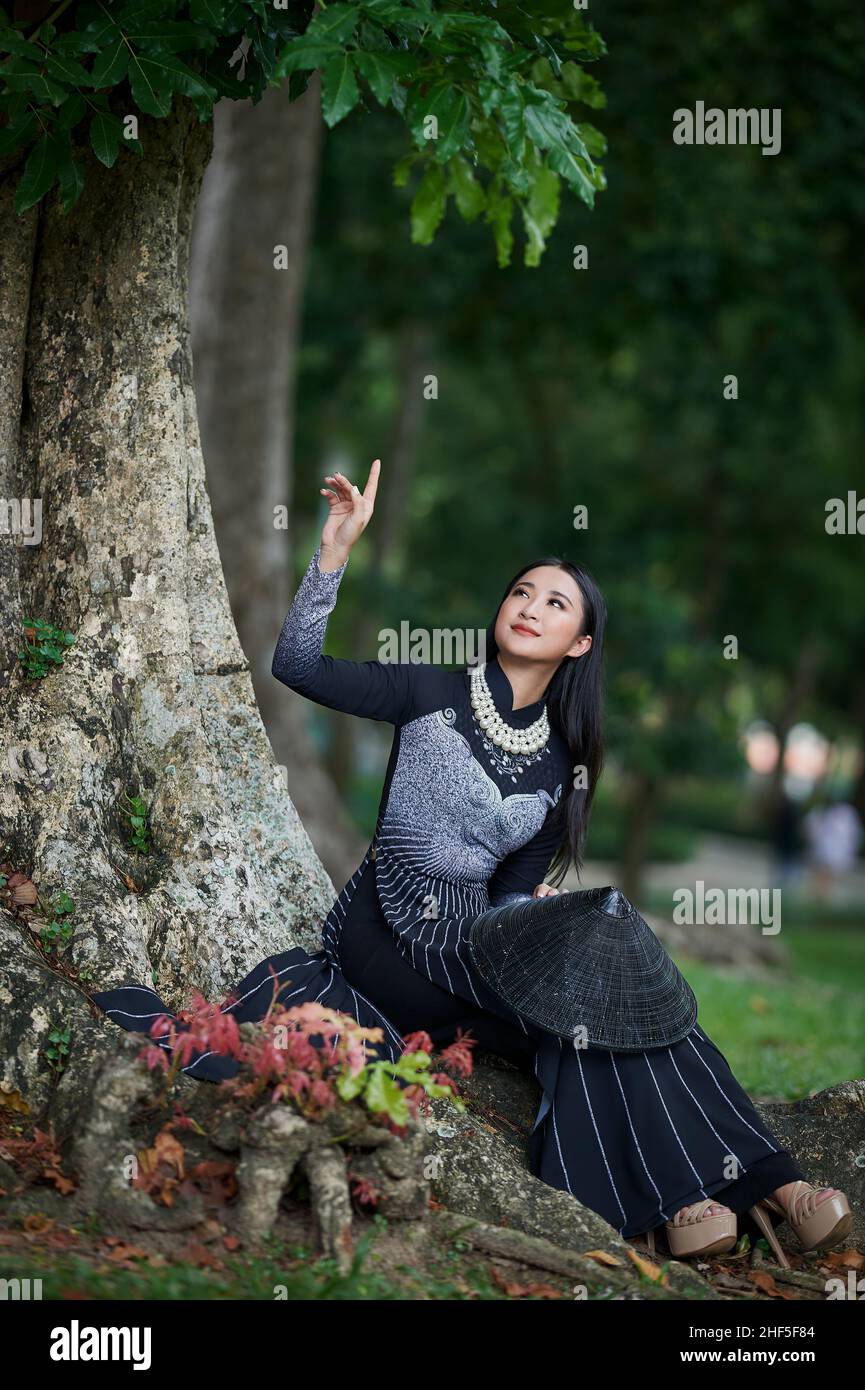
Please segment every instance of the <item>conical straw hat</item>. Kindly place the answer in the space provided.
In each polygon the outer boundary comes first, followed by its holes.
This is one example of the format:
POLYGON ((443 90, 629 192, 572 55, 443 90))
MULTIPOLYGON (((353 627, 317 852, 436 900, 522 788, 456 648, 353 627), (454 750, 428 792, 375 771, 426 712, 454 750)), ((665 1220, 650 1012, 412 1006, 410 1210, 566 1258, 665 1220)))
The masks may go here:
POLYGON ((613 885, 532 899, 489 909, 476 918, 468 933, 472 965, 489 989, 527 1021, 569 1040, 606 1049, 632 1051, 671 1045, 686 1036, 696 1024, 697 1004, 693 991, 655 934, 631 902, 613 885))

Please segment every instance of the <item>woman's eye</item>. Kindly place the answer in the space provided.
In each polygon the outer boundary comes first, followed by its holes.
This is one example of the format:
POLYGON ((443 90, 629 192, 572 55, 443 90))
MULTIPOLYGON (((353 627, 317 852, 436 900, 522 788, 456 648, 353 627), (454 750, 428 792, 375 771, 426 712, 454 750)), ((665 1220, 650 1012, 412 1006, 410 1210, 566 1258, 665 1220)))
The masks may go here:
MULTIPOLYGON (((527 595, 527 591, 523 587, 519 586, 513 592, 513 596, 523 595, 527 595)), ((561 600, 556 598, 551 598, 549 602, 557 604, 561 609, 564 606, 561 600)))

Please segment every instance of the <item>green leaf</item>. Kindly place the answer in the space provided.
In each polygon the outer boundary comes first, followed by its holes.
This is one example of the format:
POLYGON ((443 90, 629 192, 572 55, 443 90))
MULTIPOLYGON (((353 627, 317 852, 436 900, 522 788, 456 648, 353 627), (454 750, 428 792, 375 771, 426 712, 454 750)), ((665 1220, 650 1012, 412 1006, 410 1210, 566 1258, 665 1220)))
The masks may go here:
POLYGON ((504 63, 503 58, 503 49, 499 43, 484 43, 480 46, 483 60, 483 69, 491 79, 497 82, 502 82, 504 63))
POLYGON ((562 84, 567 95, 572 100, 579 101, 594 109, 600 109, 606 106, 606 98, 597 80, 576 62, 568 61, 562 66, 561 73, 562 84))
POLYGON ((597 160, 603 157, 607 149, 607 138, 593 126, 587 123, 579 123, 576 127, 577 132, 592 159, 597 160))
POLYGON ((99 42, 92 33, 82 33, 75 31, 67 31, 58 35, 52 44, 52 50, 56 53, 80 53, 97 52, 101 49, 99 42))
POLYGON ((512 82, 501 93, 498 107, 508 148, 513 158, 518 161, 522 160, 524 154, 526 133, 525 100, 516 82, 512 82))
POLYGON ((368 1077, 366 1067, 359 1072, 353 1075, 347 1071, 342 1072, 337 1078, 335 1084, 338 1093, 343 1101, 349 1101, 357 1097, 366 1088, 368 1077))
POLYGON ((543 60, 552 75, 557 79, 561 77, 562 69, 562 65, 559 56, 555 49, 546 37, 540 36, 535 36, 539 50, 544 54, 543 60))
POLYGON ((501 89, 498 84, 487 79, 481 79, 477 85, 477 93, 481 108, 485 116, 489 117, 498 104, 501 96, 501 89))
MULTIPOLYGON (((540 148, 550 148, 556 145, 564 147, 569 144, 569 134, 572 130, 577 140, 575 128, 566 112, 559 108, 551 96, 540 89, 532 87, 528 89, 524 115, 526 130, 533 143, 540 148)), ((584 147, 580 153, 586 154, 584 147)))
POLYGON ((507 152, 504 141, 497 127, 492 124, 483 125, 479 122, 475 122, 473 137, 478 156, 484 166, 491 171, 496 171, 501 163, 507 152))
POLYGON ((190 0, 190 15, 193 23, 207 25, 216 33, 224 33, 225 27, 227 0, 190 0))
POLYGON ((87 109, 87 103, 83 95, 79 93, 73 93, 58 110, 57 117, 57 125, 62 130, 71 130, 84 115, 87 109))
POLYGON ((160 65, 152 59, 143 59, 138 53, 133 53, 130 57, 128 76, 131 93, 135 103, 142 112, 159 117, 169 115, 172 105, 172 90, 160 65))
POLYGON ((140 109, 149 114, 159 116, 168 114, 171 109, 171 90, 177 90, 193 99, 199 106, 213 103, 217 96, 216 89, 174 56, 166 54, 133 54, 130 61, 129 78, 133 97, 140 109))
POLYGON ((21 213, 35 204, 54 183, 57 173, 57 151, 54 141, 46 133, 35 143, 29 155, 17 189, 14 204, 16 212, 21 213))
POLYGON ((417 188, 410 208, 411 222, 411 239, 415 244, 425 245, 431 242, 444 215, 446 202, 445 176, 441 165, 430 162, 417 188))
POLYGON ((562 175, 588 205, 593 207, 595 189, 593 165, 585 145, 575 126, 566 113, 556 107, 550 95, 537 88, 529 88, 531 99, 526 101, 525 120, 528 136, 538 148, 548 150, 548 164, 556 172, 562 175))
POLYGON ((0 129, 0 155, 6 155, 14 153, 23 146, 28 145, 38 129, 36 117, 32 110, 27 110, 24 115, 0 129))
POLYGON ((90 146, 97 159, 108 168, 112 168, 118 152, 124 131, 120 118, 105 111, 101 111, 90 122, 90 146))
POLYGON ((450 191, 454 192, 456 204, 461 216, 468 222, 474 221, 486 206, 486 197, 483 187, 475 178, 468 162, 464 156, 459 155, 453 158, 449 165, 450 191))
POLYGON ((309 84, 310 78, 310 72, 298 70, 289 74, 288 89, 289 100, 293 101, 299 98, 306 90, 309 84))
POLYGON ((520 206, 527 235, 524 264, 531 267, 538 266, 546 244, 546 237, 554 226, 558 217, 560 180, 550 167, 542 166, 535 176, 529 198, 520 206))
POLYGON ((464 36, 473 43, 502 44, 511 47, 512 41, 510 34, 492 17, 460 11, 431 13, 430 22, 432 30, 437 36, 448 35, 464 36))
POLYGON ((154 19, 130 27, 121 24, 118 16, 118 27, 124 34, 127 40, 143 52, 185 52, 192 48, 213 48, 218 36, 209 30, 186 21, 174 21, 163 19, 154 19))
POLYGON ((30 42, 18 31, 4 24, 0 30, 0 52, 15 54, 33 61, 38 64, 42 61, 43 53, 39 46, 30 42))
POLYGON ((365 1093, 365 1103, 372 1112, 385 1112, 393 1123, 400 1126, 405 1125, 408 1121, 410 1113, 401 1086, 388 1073, 386 1067, 381 1065, 372 1065, 371 1074, 365 1093))
POLYGON ((398 160, 392 171, 392 179, 394 186, 403 187, 408 183, 411 170, 419 158, 419 153, 412 150, 398 160))
POLYGON ((380 105, 385 106, 390 102, 394 83, 394 74, 385 61, 387 55, 378 52, 368 53, 359 51, 354 54, 355 65, 360 74, 367 82, 380 105))
POLYGON ((593 170, 592 166, 587 167, 583 160, 569 150, 554 146, 548 151, 548 162, 550 167, 564 177, 589 207, 594 207, 595 186, 592 180, 593 170))
POLYGON ((584 52, 591 58, 602 57, 607 51, 606 44, 599 34, 592 29, 581 16, 575 16, 570 20, 573 26, 561 47, 570 52, 584 52))
POLYGON ((356 50, 352 55, 355 66, 362 76, 366 80, 380 104, 385 107, 392 99, 395 80, 413 71, 414 59, 408 54, 386 53, 378 50, 371 52, 356 50))
POLYGON ((421 30, 435 18, 430 12, 424 13, 418 8, 414 13, 398 0, 363 0, 362 8, 366 17, 381 25, 401 31, 408 29, 421 30))
POLYGON ((130 49, 120 33, 110 39, 106 46, 97 56, 92 69, 93 87, 98 88, 116 86, 126 75, 129 63, 130 49))
POLYGON ((434 112, 439 118, 439 137, 434 146, 434 157, 440 163, 444 163, 466 145, 469 136, 471 113, 470 103, 465 92, 458 89, 453 89, 451 99, 443 104, 440 112, 434 112))
POLYGON ((298 69, 313 69, 322 67, 342 53, 339 47, 333 44, 304 38, 291 41, 277 58, 274 65, 272 76, 276 78, 283 77, 298 69))
POLYGON ((22 90, 33 92, 36 96, 49 101, 56 106, 64 101, 68 90, 51 80, 36 66, 20 58, 13 58, 9 63, 3 66, 2 73, 4 84, 13 91, 22 90))
POLYGON ((465 144, 469 136, 471 111, 467 97, 461 89, 448 82, 438 81, 418 86, 412 92, 407 105, 408 125, 418 148, 432 148, 434 157, 440 163, 444 163, 465 144), (424 128, 429 117, 436 118, 438 134, 434 140, 427 137, 424 128))
POLYGON ((335 44, 342 44, 353 35, 360 16, 360 10, 357 4, 337 3, 329 3, 326 9, 319 12, 313 19, 306 30, 306 34, 312 37, 325 40, 335 44))
POLYGON ((510 227, 513 210, 513 200, 503 193, 497 180, 488 190, 486 221, 492 226, 497 252, 497 263, 499 268, 504 269, 509 265, 513 246, 513 234, 510 227))
POLYGON ((322 113, 327 126, 332 127, 347 115, 359 101, 359 91, 352 64, 349 54, 344 53, 328 61, 322 72, 322 113))
POLYGON ((90 88, 93 84, 91 73, 80 63, 73 58, 63 54, 57 55, 49 54, 45 60, 45 68, 49 75, 70 86, 83 86, 90 88))
POLYGON ((160 56, 157 60, 165 73, 166 79, 175 89, 188 96, 198 105, 211 105, 217 98, 217 92, 213 85, 174 56, 160 56))
MULTIPOLYGON (((58 153, 58 177, 64 211, 68 211, 80 196, 84 186, 83 173, 73 158, 68 131, 62 131, 57 139, 58 153)), ((62 907, 55 910, 67 910, 62 907)), ((61 903, 65 895, 61 895, 61 903)))

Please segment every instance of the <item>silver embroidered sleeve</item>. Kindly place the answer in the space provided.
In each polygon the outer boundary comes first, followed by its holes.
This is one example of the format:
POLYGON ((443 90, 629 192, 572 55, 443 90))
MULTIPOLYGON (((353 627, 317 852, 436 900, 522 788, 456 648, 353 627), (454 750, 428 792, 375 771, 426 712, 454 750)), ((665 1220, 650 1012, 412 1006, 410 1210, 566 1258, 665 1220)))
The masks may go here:
POLYGON ((319 569, 320 545, 312 556, 286 616, 277 643, 272 664, 272 674, 290 687, 300 687, 314 673, 318 665, 324 642, 328 618, 335 605, 338 588, 347 565, 348 559, 336 570, 324 573, 319 569))

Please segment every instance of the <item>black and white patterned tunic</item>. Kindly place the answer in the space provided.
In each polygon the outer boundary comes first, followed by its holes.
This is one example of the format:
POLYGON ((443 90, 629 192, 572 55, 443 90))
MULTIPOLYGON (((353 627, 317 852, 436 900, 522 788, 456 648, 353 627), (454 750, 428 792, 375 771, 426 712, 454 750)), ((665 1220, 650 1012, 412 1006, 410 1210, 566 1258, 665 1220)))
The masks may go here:
MULTIPOLYGON (((777 1186, 804 1176, 762 1121, 720 1052, 699 1026, 674 1046, 627 1054, 598 1048, 579 1049, 524 1020, 489 992, 470 966, 466 936, 474 919, 486 908, 531 895, 547 872, 561 833, 549 817, 574 775, 568 745, 555 726, 545 747, 530 755, 508 754, 487 739, 471 708, 468 670, 450 672, 429 664, 342 660, 322 654, 326 628, 346 566, 322 574, 315 550, 277 639, 273 676, 322 705, 395 726, 373 841, 326 916, 319 952, 296 948, 265 959, 237 987, 231 1008, 241 1022, 260 1018, 272 999, 272 968, 285 982, 278 999, 284 1006, 312 1000, 353 1015, 362 1025, 384 1029, 378 1055, 396 1061, 407 1033, 424 1029, 438 1045, 465 1028, 483 1045, 532 1072, 543 1091, 528 1150, 531 1171, 551 1185, 571 1192, 626 1237, 670 1220, 679 1207, 712 1195, 739 1213, 777 1186)), ((156 1014, 170 1012, 151 988, 138 983, 92 996, 113 1020, 129 1030, 146 1031, 156 1014)), ((505 722, 523 729, 539 718, 545 699, 514 711, 512 687, 495 658, 484 670, 494 701, 505 722)), ((233 1060, 204 1053, 183 1068, 189 1075, 217 1081, 235 1073, 233 1060)))

